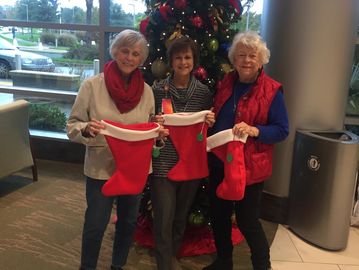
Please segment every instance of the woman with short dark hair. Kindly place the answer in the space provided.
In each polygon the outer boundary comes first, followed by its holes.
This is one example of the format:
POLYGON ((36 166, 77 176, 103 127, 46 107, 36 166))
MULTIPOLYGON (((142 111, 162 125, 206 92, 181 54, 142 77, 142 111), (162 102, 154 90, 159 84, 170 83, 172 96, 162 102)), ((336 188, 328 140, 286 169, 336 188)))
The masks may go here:
MULTIPOLYGON (((187 221, 187 216, 200 183, 200 179, 179 179, 175 181, 169 178, 168 174, 175 166, 179 158, 179 149, 176 150, 170 130, 168 138, 158 157, 153 159, 153 177, 150 182, 151 186, 151 194, 154 216, 154 226, 155 254, 157 265, 159 270, 169 270, 178 269, 176 256, 181 245, 184 232, 187 221)), ((196 43, 191 39, 187 37, 182 37, 173 41, 168 49, 168 61, 171 67, 172 71, 171 75, 165 79, 155 83, 153 86, 153 90, 155 98, 156 116, 156 121, 163 124, 163 118, 162 113, 168 114, 173 113, 198 112, 207 110, 212 107, 212 95, 207 86, 198 81, 192 74, 193 69, 197 63, 198 53, 196 43), (165 110, 166 104, 170 108, 169 112, 165 110)), ((210 111, 205 117, 207 124, 212 127, 214 121, 214 114, 210 111)), ((194 152, 193 155, 199 154, 194 152)))

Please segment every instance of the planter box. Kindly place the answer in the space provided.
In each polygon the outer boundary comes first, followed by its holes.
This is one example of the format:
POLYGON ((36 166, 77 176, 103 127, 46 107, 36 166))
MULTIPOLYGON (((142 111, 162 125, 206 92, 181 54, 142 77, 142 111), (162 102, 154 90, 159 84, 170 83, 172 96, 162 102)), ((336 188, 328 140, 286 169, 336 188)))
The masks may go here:
POLYGON ((10 74, 13 80, 13 86, 21 86, 28 87, 49 89, 71 91, 78 91, 79 86, 80 82, 80 75, 74 75, 58 73, 44 72, 39 71, 17 70, 11 70, 10 74))

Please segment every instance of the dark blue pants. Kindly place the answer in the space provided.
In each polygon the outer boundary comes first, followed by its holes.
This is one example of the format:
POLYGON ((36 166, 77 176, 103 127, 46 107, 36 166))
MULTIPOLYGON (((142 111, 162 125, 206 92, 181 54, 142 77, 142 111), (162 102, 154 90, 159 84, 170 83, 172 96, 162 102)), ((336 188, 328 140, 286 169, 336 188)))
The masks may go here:
POLYGON ((106 197, 101 193, 101 189, 105 182, 101 180, 96 180, 88 177, 86 181, 86 193, 87 207, 86 211, 82 237, 81 264, 81 269, 88 270, 96 269, 99 254, 102 242, 103 236, 110 219, 114 201, 115 199, 117 203, 117 219, 112 256, 112 266, 121 267, 126 264, 128 253, 133 240, 133 235, 136 227, 138 210, 141 198, 142 195, 127 195, 115 197, 106 197))
POLYGON ((246 187, 244 198, 239 201, 230 201, 221 199, 216 196, 216 191, 217 187, 222 181, 224 176, 224 172, 222 168, 212 167, 210 173, 210 193, 212 224, 218 258, 225 259, 231 259, 232 257, 233 246, 231 238, 231 232, 232 224, 231 217, 234 209, 236 217, 237 225, 245 238, 250 248, 252 264, 254 270, 266 270, 270 268, 270 263, 269 246, 263 229, 259 220, 261 195, 263 190, 264 182, 252 185, 246 187))

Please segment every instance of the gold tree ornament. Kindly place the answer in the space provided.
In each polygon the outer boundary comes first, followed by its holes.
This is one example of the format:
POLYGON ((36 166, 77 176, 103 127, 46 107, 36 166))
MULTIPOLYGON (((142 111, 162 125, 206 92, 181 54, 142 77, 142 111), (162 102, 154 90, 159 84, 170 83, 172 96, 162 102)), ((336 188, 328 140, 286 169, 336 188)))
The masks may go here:
POLYGON ((169 69, 167 65, 164 61, 160 59, 157 59, 152 63, 151 70, 152 73, 156 79, 161 79, 165 78, 167 74, 169 71, 169 69))
POLYGON ((183 36, 182 32, 182 28, 181 24, 177 24, 174 31, 168 39, 166 40, 165 45, 167 49, 174 40, 183 36))
POLYGON ((217 51, 219 47, 219 43, 217 39, 215 38, 211 38, 208 42, 207 46, 208 50, 212 51, 210 52, 215 52, 217 51))
POLYGON ((221 67, 221 68, 225 74, 226 74, 232 71, 232 67, 227 63, 224 63, 220 65, 221 67))
MULTIPOLYGON (((213 8, 212 11, 212 16, 216 19, 218 23, 223 24, 223 21, 221 17, 220 18, 220 13, 221 9, 219 8, 213 8)), ((222 12, 221 12, 222 14, 224 13, 222 12)))

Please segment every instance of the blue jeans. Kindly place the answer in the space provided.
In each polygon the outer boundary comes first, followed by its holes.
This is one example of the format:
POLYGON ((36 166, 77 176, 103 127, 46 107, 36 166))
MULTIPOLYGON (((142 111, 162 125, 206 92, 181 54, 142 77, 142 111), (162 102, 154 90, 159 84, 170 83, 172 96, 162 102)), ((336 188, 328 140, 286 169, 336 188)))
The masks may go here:
POLYGON ((81 264, 81 269, 88 270, 95 270, 102 242, 103 236, 110 219, 114 201, 115 199, 117 202, 117 219, 112 256, 112 265, 116 267, 121 267, 126 264, 130 246, 131 246, 133 239, 133 235, 136 227, 138 210, 142 194, 136 195, 126 195, 114 197, 107 197, 102 194, 101 189, 106 181, 98 180, 87 177, 86 182, 86 193, 87 207, 86 211, 82 237, 81 264))

